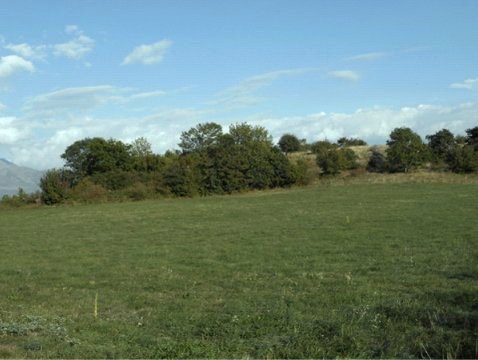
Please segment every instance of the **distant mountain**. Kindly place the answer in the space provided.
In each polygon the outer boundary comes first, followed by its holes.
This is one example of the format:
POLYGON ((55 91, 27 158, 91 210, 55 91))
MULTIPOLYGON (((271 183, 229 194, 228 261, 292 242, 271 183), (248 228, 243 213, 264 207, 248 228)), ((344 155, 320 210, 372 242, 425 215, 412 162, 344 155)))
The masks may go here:
POLYGON ((0 196, 6 195, 12 195, 18 192, 20 187, 27 192, 33 192, 39 190, 39 182, 44 172, 25 167, 18 166, 4 159, 0 159, 0 196))

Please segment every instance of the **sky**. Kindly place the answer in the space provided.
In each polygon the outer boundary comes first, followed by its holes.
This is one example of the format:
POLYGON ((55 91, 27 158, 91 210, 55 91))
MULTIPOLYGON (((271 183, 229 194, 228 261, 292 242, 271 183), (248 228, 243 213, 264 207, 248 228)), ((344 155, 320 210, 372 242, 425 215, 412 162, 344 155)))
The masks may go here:
POLYGON ((0 7, 0 157, 20 165, 41 169, 63 166, 60 154, 76 140, 97 136, 130 142, 144 136, 158 153, 177 148, 180 134, 199 123, 216 122, 227 128, 231 124, 245 122, 266 127, 277 141, 283 133, 291 133, 310 142, 325 139, 333 141, 342 136, 362 138, 372 144, 384 143, 394 127, 409 127, 424 137, 445 127, 459 135, 478 124, 478 1, 448 0, 435 1, 301 0, 153 0, 67 0, 4 0, 0 7))

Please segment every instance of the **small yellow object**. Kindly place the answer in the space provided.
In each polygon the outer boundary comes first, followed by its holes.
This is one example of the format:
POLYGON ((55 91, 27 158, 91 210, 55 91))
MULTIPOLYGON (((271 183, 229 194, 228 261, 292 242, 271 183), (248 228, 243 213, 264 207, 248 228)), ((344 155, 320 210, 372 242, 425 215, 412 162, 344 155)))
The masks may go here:
POLYGON ((94 306, 94 318, 96 319, 98 315, 98 292, 96 292, 94 306))

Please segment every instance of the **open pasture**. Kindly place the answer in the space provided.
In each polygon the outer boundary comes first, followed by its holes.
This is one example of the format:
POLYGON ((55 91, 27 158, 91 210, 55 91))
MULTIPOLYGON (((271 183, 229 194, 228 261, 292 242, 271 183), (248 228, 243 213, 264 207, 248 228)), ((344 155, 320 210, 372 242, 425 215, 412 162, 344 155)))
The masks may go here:
POLYGON ((419 357, 478 357, 478 187, 472 184, 354 184, 345 186, 320 186, 219 197, 0 210, 0 357, 110 358, 207 357, 226 358, 419 357))

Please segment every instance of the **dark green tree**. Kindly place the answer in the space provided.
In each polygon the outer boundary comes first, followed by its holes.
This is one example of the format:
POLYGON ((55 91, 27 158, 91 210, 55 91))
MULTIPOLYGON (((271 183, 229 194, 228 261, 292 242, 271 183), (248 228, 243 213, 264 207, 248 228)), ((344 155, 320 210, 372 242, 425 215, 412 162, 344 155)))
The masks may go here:
POLYGON ((448 163, 450 168, 453 172, 462 173, 468 173, 478 171, 478 150, 475 150, 474 146, 470 145, 465 145, 463 146, 457 146, 450 155, 448 163))
POLYGON ((295 135, 291 134, 283 134, 278 143, 280 149, 286 154, 299 151, 301 147, 301 142, 295 135))
POLYGON ((428 155, 427 148, 423 143, 419 135, 414 132, 409 128, 401 127, 403 128, 396 128, 390 133, 390 138, 387 142, 388 147, 386 151, 388 163, 391 171, 394 172, 407 172, 423 164, 428 155))
POLYGON ((111 139, 107 140, 97 137, 95 138, 88 138, 77 141, 68 147, 61 156, 66 162, 65 166, 72 171, 77 181, 86 176, 90 176, 96 173, 121 170, 125 171, 130 170, 132 164, 130 150, 131 146, 117 140, 111 139))
POLYGON ((455 137, 448 129, 442 129, 434 134, 426 136, 432 159, 433 163, 442 163, 447 162, 450 155, 457 145, 455 137))
POLYGON ((356 146, 363 146, 368 144, 363 140, 358 138, 352 138, 342 137, 337 140, 337 143, 339 147, 356 146))
POLYGON ((478 126, 466 130, 466 134, 465 143, 472 146, 478 151, 478 126))

